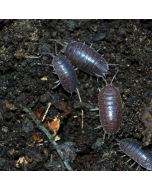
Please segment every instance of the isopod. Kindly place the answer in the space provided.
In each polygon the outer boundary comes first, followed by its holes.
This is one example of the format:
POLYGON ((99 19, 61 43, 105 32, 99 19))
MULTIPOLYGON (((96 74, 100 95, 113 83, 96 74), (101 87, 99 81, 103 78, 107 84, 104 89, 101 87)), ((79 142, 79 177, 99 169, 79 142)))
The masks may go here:
POLYGON ((107 85, 103 88, 101 90, 99 94, 99 113, 100 117, 101 127, 103 127, 104 133, 104 138, 102 139, 105 139, 105 135, 108 134, 108 138, 111 134, 114 134, 118 132, 121 124, 122 118, 122 102, 119 90, 115 87, 112 83, 118 71, 117 71, 112 80, 110 84, 108 84, 104 77, 102 78, 105 80, 106 84, 107 85))
MULTIPOLYGON (((152 170, 152 153, 148 148, 143 146, 143 144, 139 141, 138 141, 135 139, 129 138, 128 138, 121 140, 118 144, 120 149, 127 155, 131 158, 129 161, 132 159, 136 162, 141 166, 147 169, 148 170, 152 170)), ((132 167, 134 164, 131 166, 132 167)))
POLYGON ((58 86, 61 83, 63 87, 67 92, 72 94, 74 91, 77 92, 76 90, 78 82, 76 74, 74 69, 72 65, 68 59, 63 55, 60 53, 55 56, 53 54, 44 52, 43 51, 42 55, 51 55, 53 58, 52 64, 55 71, 59 78, 59 80, 60 82, 57 81, 58 83, 54 88, 58 86))
POLYGON ((71 63, 79 69, 89 74, 94 76, 101 77, 106 75, 109 68, 107 63, 103 57, 96 51, 94 50, 90 47, 81 42, 72 42, 67 45, 65 45, 61 43, 56 40, 52 39, 49 40, 57 42, 63 46, 66 47, 64 51, 65 55, 71 62, 71 63))

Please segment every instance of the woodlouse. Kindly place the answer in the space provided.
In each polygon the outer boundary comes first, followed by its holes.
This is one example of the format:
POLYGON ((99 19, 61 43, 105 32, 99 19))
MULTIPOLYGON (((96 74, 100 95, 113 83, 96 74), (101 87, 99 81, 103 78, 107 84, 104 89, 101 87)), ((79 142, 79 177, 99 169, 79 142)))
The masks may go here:
POLYGON ((72 94, 74 91, 77 92, 76 90, 78 82, 76 74, 74 69, 72 65, 68 59, 63 55, 60 53, 55 56, 53 54, 49 53, 43 52, 42 55, 51 55, 53 58, 52 64, 55 71, 58 76, 60 81, 54 88, 58 86, 61 83, 64 89, 68 92, 72 94))
POLYGON ((110 84, 108 84, 106 80, 103 78, 104 79, 106 83, 106 87, 102 88, 99 94, 99 111, 101 126, 103 127, 104 133, 104 138, 102 139, 105 139, 105 135, 108 134, 108 138, 111 134, 114 134, 118 132, 121 124, 122 118, 122 102, 119 90, 115 87, 112 83, 118 71, 117 72, 112 79, 110 84))
POLYGON ((81 70, 89 74, 94 76, 101 77, 106 75, 109 68, 107 63, 103 57, 96 51, 94 50, 90 47, 81 42, 71 42, 70 44, 66 45, 63 44, 56 40, 52 39, 50 39, 50 41, 54 41, 60 44, 65 47, 66 47, 64 51, 65 54, 68 59, 70 60, 72 64, 81 70))
MULTIPOLYGON (((141 166, 147 169, 148 170, 152 170, 152 153, 148 148, 143 146, 143 144, 135 139, 129 138, 128 138, 121 140, 118 144, 120 149, 127 155, 131 158, 129 161, 132 159, 136 162, 141 166)), ((131 166, 132 167, 134 164, 131 166)))

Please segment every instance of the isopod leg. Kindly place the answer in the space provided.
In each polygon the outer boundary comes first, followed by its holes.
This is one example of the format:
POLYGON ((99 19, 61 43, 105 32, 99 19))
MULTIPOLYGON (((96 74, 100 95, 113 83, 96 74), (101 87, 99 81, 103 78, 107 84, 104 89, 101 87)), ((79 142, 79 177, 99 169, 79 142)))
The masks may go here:
POLYGON ((117 145, 119 146, 119 143, 116 143, 112 145, 110 149, 110 153, 111 152, 113 147, 117 145))
POLYGON ((117 70, 117 71, 113 77, 111 81, 110 85, 112 85, 112 83, 117 74, 119 70, 117 70))
POLYGON ((131 157, 127 162, 127 164, 130 160, 131 162, 131 157))
POLYGON ((122 155, 121 158, 125 157, 127 155, 122 155))
POLYGON ((80 82, 77 78, 77 83, 80 84, 80 82))
POLYGON ((95 128, 93 129, 99 129, 103 127, 101 125, 95 128))
POLYGON ((108 84, 105 78, 102 76, 102 77, 106 84, 107 87, 108 85, 108 84))
POLYGON ((55 82, 53 83, 56 84, 60 82, 60 80, 59 80, 55 82))
POLYGON ((88 109, 91 111, 98 111, 99 109, 100 108, 96 108, 92 109, 88 109))
POLYGON ((55 42, 55 55, 57 55, 57 47, 55 42))
POLYGON ((135 162, 129 167, 131 168, 137 163, 135 162))
POLYGON ((116 141, 120 143, 122 141, 119 141, 119 140, 115 138, 116 141))
MULTIPOLYGON (((55 54, 56 56, 61 53, 61 52, 64 53, 64 49, 60 50, 59 53, 57 53, 57 45, 56 45, 56 42, 58 43, 61 44, 61 43, 59 43, 58 41, 54 41, 54 40, 52 40, 54 43, 55 44, 55 54)), ((51 39, 50 39, 51 40, 51 39)), ((63 45, 63 44, 62 44, 63 45)))
POLYGON ((118 64, 114 64, 108 63, 108 65, 113 65, 111 66, 120 65, 118 64))
MULTIPOLYGON (((99 81, 99 79, 101 76, 97 74, 93 74, 97 77, 97 84, 99 81)), ((105 77, 104 73, 103 76, 105 77)))
POLYGON ((105 138, 106 134, 105 130, 104 132, 103 141, 102 143, 104 143, 105 138))
MULTIPOLYGON (((77 78, 77 83, 80 84, 79 80, 77 78)), ((75 71, 79 69, 77 68, 74 69, 75 71)), ((77 90, 74 91, 77 93, 77 90)))
POLYGON ((55 56, 51 53, 46 52, 42 52, 41 55, 49 55, 53 57, 54 59, 55 56))
POLYGON ((108 140, 109 138, 111 135, 112 134, 108 134, 108 140))
POLYGON ((98 86, 99 94, 101 90, 98 86))
POLYGON ((60 84, 60 81, 56 86, 51 89, 53 89, 57 88, 60 84))
POLYGON ((140 171, 141 167, 139 164, 136 169, 136 171, 140 171))
POLYGON ((53 41, 58 43, 63 46, 65 47, 67 46, 63 44, 57 40, 53 39, 49 39, 49 41, 53 41))

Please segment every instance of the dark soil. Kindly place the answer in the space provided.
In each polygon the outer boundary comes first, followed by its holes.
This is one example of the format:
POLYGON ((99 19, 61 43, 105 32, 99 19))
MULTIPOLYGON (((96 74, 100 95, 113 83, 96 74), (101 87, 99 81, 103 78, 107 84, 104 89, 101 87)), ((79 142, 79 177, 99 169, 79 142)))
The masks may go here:
MULTIPOLYGON (((72 111, 63 120, 57 134, 61 139, 56 142, 64 149, 68 149, 67 158, 73 170, 90 171, 90 170, 117 171, 136 170, 137 164, 130 168, 133 160, 127 163, 128 157, 122 158, 123 153, 118 151, 118 147, 113 147, 111 153, 109 148, 116 143, 115 138, 121 140, 125 138, 135 138, 142 142, 143 138, 142 133, 146 128, 141 120, 142 113, 146 105, 148 105, 152 97, 152 20, 86 20, 0 20, 0 170, 66 170, 57 152, 44 133, 39 130, 31 119, 30 115, 24 112, 19 106, 20 103, 35 112, 42 108, 45 108, 50 101, 52 104, 46 117, 46 121, 51 121, 60 113, 64 112, 63 106, 56 106, 62 102, 72 111), (73 93, 72 97, 65 91, 61 85, 52 91, 52 88, 59 77, 53 73, 53 68, 48 65, 52 63, 52 58, 39 55, 43 52, 54 52, 54 43, 49 43, 48 39, 56 39, 63 43, 65 42, 69 43, 73 41, 84 42, 88 45, 91 45, 96 50, 100 49, 99 53, 105 58, 108 63, 119 64, 116 66, 111 66, 106 79, 109 83, 118 68, 119 72, 113 84, 120 89, 123 105, 123 118, 121 127, 118 133, 108 138, 107 135, 104 144, 102 144, 103 136, 103 129, 94 129, 100 125, 100 121, 98 116, 98 111, 93 112, 88 109, 98 107, 98 86, 101 88, 106 85, 101 78, 98 85, 96 76, 92 77, 82 71, 78 70, 76 72, 80 83, 78 87, 83 104, 80 104, 77 93, 73 93), (84 128, 80 127, 82 123, 81 112, 82 107, 84 111, 84 128), (42 141, 34 141, 35 134, 42 141)), ((58 51, 63 48, 58 44, 58 51)), ((152 149, 150 140, 148 148, 152 149)), ((142 167, 141 170, 147 170, 142 167)))

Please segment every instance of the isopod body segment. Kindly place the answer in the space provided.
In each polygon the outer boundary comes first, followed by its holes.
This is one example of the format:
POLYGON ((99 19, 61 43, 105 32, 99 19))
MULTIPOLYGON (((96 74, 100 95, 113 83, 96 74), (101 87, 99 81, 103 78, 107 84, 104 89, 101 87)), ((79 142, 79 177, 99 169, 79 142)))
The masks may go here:
POLYGON ((148 148, 143 146, 141 142, 140 142, 135 139, 127 138, 128 139, 123 139, 119 144, 119 148, 127 155, 140 165, 148 170, 152 170, 152 153, 148 148))
POLYGON ((106 134, 108 134, 109 137, 112 133, 113 134, 117 133, 120 127, 122 119, 122 102, 119 90, 112 84, 112 82, 117 73, 116 73, 112 80, 110 84, 107 84, 106 80, 103 78, 105 80, 106 84, 107 85, 103 88, 101 90, 99 94, 99 111, 101 126, 103 127, 104 133, 104 139, 106 134))

